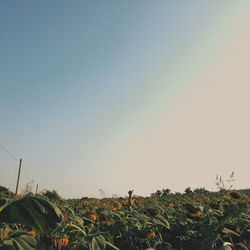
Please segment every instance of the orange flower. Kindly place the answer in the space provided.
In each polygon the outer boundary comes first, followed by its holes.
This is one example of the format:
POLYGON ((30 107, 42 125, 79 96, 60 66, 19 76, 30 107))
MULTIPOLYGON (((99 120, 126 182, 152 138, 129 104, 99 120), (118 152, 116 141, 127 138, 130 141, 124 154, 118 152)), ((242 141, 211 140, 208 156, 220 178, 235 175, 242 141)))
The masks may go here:
POLYGON ((155 214, 155 216, 162 216, 161 212, 157 210, 155 214))
POLYGON ((62 241, 63 245, 63 246, 67 246, 69 241, 69 238, 68 237, 64 237, 62 241))
POLYGON ((240 233, 241 229, 240 231, 240 227, 237 227, 235 230, 235 232, 240 233))
POLYGON ((107 219, 107 220, 104 221, 104 224, 108 226, 112 225, 112 221, 111 221, 107 219))
POLYGON ((195 218, 196 217, 200 217, 201 213, 202 212, 198 211, 195 213, 191 213, 190 215, 195 218))
POLYGON ((97 219, 96 215, 94 214, 87 214, 87 218, 93 221, 96 221, 97 219))
POLYGON ((68 237, 62 237, 58 238, 54 238, 53 241, 53 245, 56 247, 67 246, 69 241, 68 237))
POLYGON ((152 238, 156 236, 156 233, 152 231, 152 232, 147 233, 147 237, 150 238, 152 238))
POLYGON ((31 237, 35 237, 36 236, 36 232, 34 231, 29 231, 31 232, 27 232, 27 234, 33 236, 31 237))

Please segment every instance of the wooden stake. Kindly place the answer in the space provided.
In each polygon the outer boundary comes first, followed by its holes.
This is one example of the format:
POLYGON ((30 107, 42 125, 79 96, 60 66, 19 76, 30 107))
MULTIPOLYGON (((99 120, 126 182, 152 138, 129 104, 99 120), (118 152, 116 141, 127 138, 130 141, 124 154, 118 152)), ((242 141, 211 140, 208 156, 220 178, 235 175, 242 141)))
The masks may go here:
POLYGON ((18 176, 17 180, 16 189, 15 195, 17 195, 19 183, 20 173, 21 171, 22 159, 20 159, 19 164, 18 176))
POLYGON ((36 190, 35 195, 37 195, 38 187, 38 183, 36 186, 36 190))
POLYGON ((133 204, 132 203, 132 194, 134 190, 131 190, 127 193, 129 194, 128 203, 129 210, 132 211, 133 204))

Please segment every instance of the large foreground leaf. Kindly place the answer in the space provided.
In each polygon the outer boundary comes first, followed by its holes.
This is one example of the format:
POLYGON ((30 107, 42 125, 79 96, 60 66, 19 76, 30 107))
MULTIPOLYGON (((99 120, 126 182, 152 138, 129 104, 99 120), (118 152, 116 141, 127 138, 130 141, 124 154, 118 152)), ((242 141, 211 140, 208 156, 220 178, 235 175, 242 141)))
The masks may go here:
POLYGON ((61 212, 55 205, 48 201, 41 198, 31 196, 27 196, 20 199, 14 201, 1 208, 0 213, 0 223, 16 223, 30 226, 34 228, 43 233, 47 233, 53 230, 57 227, 58 223, 62 223, 63 216, 61 212))
POLYGON ((11 250, 11 249, 26 250, 33 250, 37 249, 37 244, 35 239, 31 236, 25 234, 19 233, 18 233, 14 235, 13 234, 11 238, 4 240, 3 241, 1 245, 0 243, 0 249, 11 250))

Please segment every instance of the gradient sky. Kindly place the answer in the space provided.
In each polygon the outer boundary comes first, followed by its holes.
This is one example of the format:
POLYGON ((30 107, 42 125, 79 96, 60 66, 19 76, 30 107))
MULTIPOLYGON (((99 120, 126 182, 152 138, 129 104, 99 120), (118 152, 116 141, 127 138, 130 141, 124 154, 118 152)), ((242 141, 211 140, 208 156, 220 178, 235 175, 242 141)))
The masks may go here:
MULTIPOLYGON (((2 0, 0 4, 0 144, 10 151, 17 158, 23 158, 23 169, 20 182, 20 190, 31 180, 42 189, 55 189, 64 197, 99 196, 99 189, 105 190, 106 195, 126 195, 129 189, 135 189, 136 195, 148 195, 158 189, 169 188, 173 191, 183 192, 186 187, 204 187, 210 190, 216 190, 215 179, 216 174, 221 175, 226 179, 234 169, 236 176, 235 188, 249 188, 250 144, 250 45, 250 1, 223 0, 219 1, 115 1, 61 1, 16 1, 2 0)), ((18 163, 0 148, 0 184, 15 190, 18 163)))

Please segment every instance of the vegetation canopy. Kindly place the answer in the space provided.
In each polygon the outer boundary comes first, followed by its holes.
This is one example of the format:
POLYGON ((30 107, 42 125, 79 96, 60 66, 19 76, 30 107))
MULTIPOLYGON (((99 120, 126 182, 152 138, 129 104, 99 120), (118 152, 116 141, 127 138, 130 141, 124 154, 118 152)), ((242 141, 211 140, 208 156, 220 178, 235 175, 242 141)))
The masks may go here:
POLYGON ((0 209, 0 249, 42 249, 81 249, 100 250, 104 249, 139 250, 153 249, 157 250, 172 249, 198 250, 225 249, 250 249, 250 190, 231 190, 221 189, 217 192, 210 192, 202 188, 198 188, 193 191, 188 187, 183 194, 179 193, 173 193, 168 189, 158 190, 149 197, 141 197, 133 196, 133 190, 128 192, 128 197, 122 198, 105 198, 99 199, 91 198, 63 200, 56 191, 46 191, 42 195, 34 196, 26 195, 22 197, 17 196, 3 188, 0 193, 2 202, 0 209))

